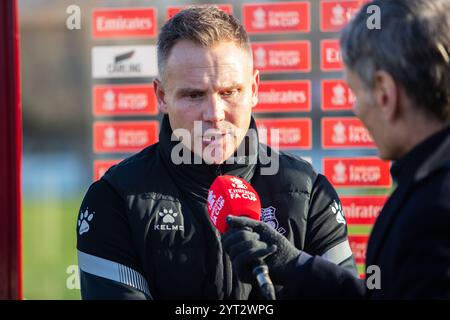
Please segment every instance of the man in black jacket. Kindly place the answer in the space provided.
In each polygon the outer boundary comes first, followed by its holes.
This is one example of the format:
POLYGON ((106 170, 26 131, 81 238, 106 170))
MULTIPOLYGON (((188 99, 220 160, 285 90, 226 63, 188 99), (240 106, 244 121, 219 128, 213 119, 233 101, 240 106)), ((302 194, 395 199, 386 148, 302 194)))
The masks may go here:
POLYGON ((358 99, 353 110, 370 131, 383 159, 396 160, 390 172, 398 185, 377 219, 368 243, 366 262, 367 266, 366 281, 356 279, 346 271, 322 259, 295 248, 263 224, 244 218, 229 217, 229 224, 234 228, 224 236, 224 247, 230 254, 236 269, 241 276, 250 273, 249 262, 258 257, 265 257, 275 283, 285 285, 286 296, 293 298, 314 297, 318 298, 385 299, 450 298, 450 14, 450 0, 377 0, 365 5, 343 32, 341 39, 341 49, 346 68, 346 79, 358 99), (376 5, 381 15, 381 29, 370 30, 367 23, 367 8, 376 5), (254 232, 246 231, 243 227, 252 228, 254 232))
POLYGON ((218 175, 225 174, 237 176, 251 183, 259 194, 262 205, 262 220, 297 248, 322 257, 356 274, 354 260, 348 243, 346 226, 337 194, 325 177, 316 173, 308 163, 295 156, 273 150, 259 143, 255 123, 251 115, 252 109, 257 103, 259 75, 253 68, 251 49, 246 32, 235 18, 213 7, 187 9, 176 15, 163 26, 158 41, 158 64, 160 77, 154 83, 159 109, 164 115, 158 143, 147 148, 110 169, 103 177, 89 188, 81 206, 77 229, 77 244, 82 298, 87 299, 237 299, 259 298, 258 289, 253 280, 239 281, 232 269, 231 261, 222 248, 221 237, 210 221, 206 207, 208 189, 218 175))

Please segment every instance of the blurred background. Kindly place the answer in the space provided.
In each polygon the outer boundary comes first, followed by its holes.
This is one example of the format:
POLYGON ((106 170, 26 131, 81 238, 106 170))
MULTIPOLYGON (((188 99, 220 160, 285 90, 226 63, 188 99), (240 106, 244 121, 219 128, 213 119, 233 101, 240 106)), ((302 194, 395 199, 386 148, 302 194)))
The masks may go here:
MULTIPOLYGON (((132 153, 95 154, 93 150, 92 127, 95 118, 92 111, 92 85, 122 83, 120 79, 91 79, 91 48, 100 45, 156 44, 156 37, 145 39, 92 39, 91 15, 93 8, 138 7, 150 6, 157 9, 158 31, 166 19, 166 6, 200 3, 231 4, 235 16, 241 19, 243 1, 175 1, 161 0, 143 1, 137 0, 129 1, 21 0, 19 4, 23 105, 23 227, 24 299, 80 299, 76 253, 76 221, 83 195, 93 180, 93 160, 122 159, 132 153), (69 30, 65 24, 69 15, 66 11, 70 5, 77 5, 81 10, 81 29, 69 30)), ((312 148, 291 151, 301 156, 309 158, 318 171, 322 170, 322 158, 338 156, 344 157, 373 156, 377 154, 374 148, 356 148, 344 150, 326 150, 321 147, 320 123, 323 112, 320 107, 321 100, 320 81, 329 78, 342 78, 341 71, 322 73, 320 65, 320 39, 338 38, 337 32, 321 32, 319 25, 319 0, 309 0, 311 15, 311 29, 309 33, 296 33, 260 34, 252 35, 252 41, 311 40, 312 72, 302 73, 262 74, 262 80, 312 80, 312 101, 311 110, 307 112, 291 112, 283 116, 312 119, 312 148)), ((340 195, 357 194, 386 195, 390 188, 339 189, 340 195)), ((358 235, 368 235, 371 225, 349 226, 352 233, 358 235)), ((126 83, 151 84, 151 78, 130 79, 126 83)), ((259 118, 276 118, 281 116, 278 112, 259 114, 259 118)), ((139 120, 160 120, 160 115, 139 116, 139 120)), ((351 110, 335 113, 340 116, 352 116, 351 110)), ((277 3, 277 1, 265 1, 265 3, 277 3)), ((244 1, 251 4, 258 1, 244 1)), ((134 117, 121 117, 126 120, 134 117)), ((363 271, 363 264, 358 267, 363 271)))

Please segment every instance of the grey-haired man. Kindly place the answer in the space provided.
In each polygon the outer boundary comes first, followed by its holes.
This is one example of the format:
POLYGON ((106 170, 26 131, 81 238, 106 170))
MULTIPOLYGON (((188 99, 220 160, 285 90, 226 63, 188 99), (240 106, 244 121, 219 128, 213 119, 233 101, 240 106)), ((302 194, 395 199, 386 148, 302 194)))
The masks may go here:
POLYGON ((366 262, 367 268, 366 281, 356 279, 345 270, 317 256, 313 256, 294 247, 263 224, 243 218, 231 217, 229 223, 235 229, 224 236, 224 247, 228 251, 239 274, 249 273, 249 262, 258 257, 265 257, 275 283, 285 285, 285 293, 292 298, 407 299, 426 298, 450 298, 450 14, 450 0, 376 0, 364 6, 342 33, 341 46, 347 82, 357 97, 353 110, 369 130, 378 148, 381 158, 396 161, 390 170, 398 185, 377 219, 368 243, 366 262), (381 15, 381 29, 369 29, 367 22, 369 6, 377 6, 381 15), (252 228, 253 232, 242 230, 243 226, 252 228))

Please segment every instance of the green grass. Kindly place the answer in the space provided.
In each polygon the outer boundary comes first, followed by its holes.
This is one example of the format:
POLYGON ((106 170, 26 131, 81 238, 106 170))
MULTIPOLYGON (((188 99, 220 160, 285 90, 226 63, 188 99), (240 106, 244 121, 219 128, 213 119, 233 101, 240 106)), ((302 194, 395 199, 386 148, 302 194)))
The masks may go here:
POLYGON ((69 266, 77 264, 76 251, 76 223, 77 215, 81 201, 81 197, 73 200, 45 200, 41 201, 25 199, 23 203, 22 225, 23 241, 23 290, 25 299, 80 299, 80 291, 76 289, 68 289, 66 282, 72 278, 66 272, 69 266))
POLYGON ((389 195, 392 193, 395 188, 395 186, 390 187, 392 188, 363 188, 365 187, 357 188, 338 188, 336 189, 338 193, 339 196, 346 196, 367 195, 389 195))
POLYGON ((359 275, 363 275, 361 274, 365 275, 365 264, 357 264, 357 270, 359 275))
POLYGON ((369 235, 371 232, 373 226, 371 225, 348 225, 348 234, 351 235, 369 235))

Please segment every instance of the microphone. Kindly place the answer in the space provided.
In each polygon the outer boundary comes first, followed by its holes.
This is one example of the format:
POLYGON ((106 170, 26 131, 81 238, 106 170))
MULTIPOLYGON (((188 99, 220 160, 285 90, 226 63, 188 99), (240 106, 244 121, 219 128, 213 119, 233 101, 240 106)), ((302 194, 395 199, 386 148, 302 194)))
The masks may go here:
MULTIPOLYGON (((251 185, 243 179, 234 176, 226 175, 216 177, 208 192, 207 207, 210 219, 213 224, 219 231, 222 234, 228 230, 228 226, 226 220, 227 215, 239 216, 243 216, 260 221, 261 209, 260 199, 257 193, 251 185)), ((263 259, 257 259, 254 263, 252 272, 256 279, 262 294, 267 300, 275 300, 275 290, 268 273, 268 267, 263 259)))

